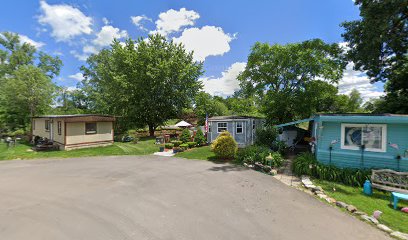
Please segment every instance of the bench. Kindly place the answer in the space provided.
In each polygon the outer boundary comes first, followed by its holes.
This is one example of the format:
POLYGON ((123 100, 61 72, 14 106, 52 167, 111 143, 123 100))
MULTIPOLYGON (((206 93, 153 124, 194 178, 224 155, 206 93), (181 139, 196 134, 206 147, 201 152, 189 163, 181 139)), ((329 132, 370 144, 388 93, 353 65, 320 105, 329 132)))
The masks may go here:
POLYGON ((373 189, 374 188, 387 191, 392 192, 407 194, 408 194, 408 172, 399 172, 388 169, 384 169, 380 170, 372 170, 371 181, 373 189))

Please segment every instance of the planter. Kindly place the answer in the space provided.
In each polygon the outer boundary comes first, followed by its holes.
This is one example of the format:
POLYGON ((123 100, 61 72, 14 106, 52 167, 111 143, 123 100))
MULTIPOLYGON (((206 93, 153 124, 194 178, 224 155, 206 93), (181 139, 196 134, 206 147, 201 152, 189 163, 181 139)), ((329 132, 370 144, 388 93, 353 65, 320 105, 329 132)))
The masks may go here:
POLYGON ((159 147, 159 152, 164 152, 164 147, 159 147))

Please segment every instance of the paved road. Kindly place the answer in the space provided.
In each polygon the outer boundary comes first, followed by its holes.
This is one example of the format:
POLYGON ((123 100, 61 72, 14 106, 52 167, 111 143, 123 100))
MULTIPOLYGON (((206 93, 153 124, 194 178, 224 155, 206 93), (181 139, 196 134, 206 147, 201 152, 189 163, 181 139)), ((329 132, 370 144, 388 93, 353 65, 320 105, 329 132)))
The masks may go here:
POLYGON ((70 159, 7 161, 0 162, 0 239, 15 240, 59 239, 76 240, 166 239, 188 240, 267 239, 331 239, 389 239, 386 235, 373 227, 321 202, 306 194, 285 185, 267 175, 229 165, 209 162, 152 156, 123 156, 117 157, 70 159))

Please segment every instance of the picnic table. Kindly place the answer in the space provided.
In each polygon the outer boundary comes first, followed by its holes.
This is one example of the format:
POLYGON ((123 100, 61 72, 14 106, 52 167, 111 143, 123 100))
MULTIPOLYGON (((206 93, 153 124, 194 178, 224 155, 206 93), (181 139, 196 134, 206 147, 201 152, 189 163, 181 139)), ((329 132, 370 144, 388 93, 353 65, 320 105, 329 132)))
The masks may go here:
POLYGON ((398 202, 400 199, 407 200, 408 200, 408 194, 405 194, 396 192, 392 192, 391 195, 394 209, 397 209, 398 202))

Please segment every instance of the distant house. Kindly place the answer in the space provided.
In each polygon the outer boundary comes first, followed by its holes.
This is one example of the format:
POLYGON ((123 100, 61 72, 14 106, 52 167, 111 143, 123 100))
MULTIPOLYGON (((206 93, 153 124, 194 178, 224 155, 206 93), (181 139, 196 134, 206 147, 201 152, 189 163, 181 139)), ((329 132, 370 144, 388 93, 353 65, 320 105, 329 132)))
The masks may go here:
POLYGON ((230 132, 238 144, 239 147, 242 147, 253 144, 255 139, 255 129, 263 125, 263 119, 254 117, 242 116, 215 116, 208 119, 209 125, 209 132, 207 136, 208 142, 213 142, 221 132, 226 131, 230 132))
POLYGON ((113 124, 116 118, 108 115, 86 114, 79 114, 75 115, 52 115, 33 117, 32 120, 32 132, 33 136, 37 136, 45 138, 59 145, 61 150, 66 150, 80 148, 109 145, 113 143, 113 135, 114 137, 113 124))
POLYGON ((310 118, 284 124, 276 125, 283 130, 288 126, 295 125, 304 122, 311 122, 308 136, 312 143, 314 152, 318 161, 326 164, 330 164, 344 168, 370 168, 379 169, 383 168, 392 169, 399 171, 408 171, 408 115, 380 114, 319 114, 310 118))

